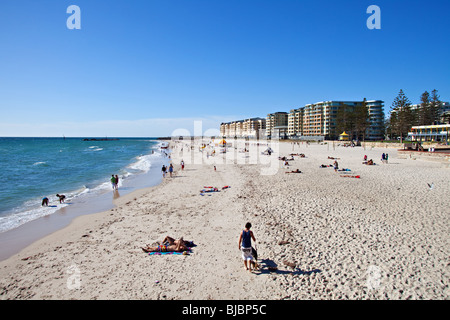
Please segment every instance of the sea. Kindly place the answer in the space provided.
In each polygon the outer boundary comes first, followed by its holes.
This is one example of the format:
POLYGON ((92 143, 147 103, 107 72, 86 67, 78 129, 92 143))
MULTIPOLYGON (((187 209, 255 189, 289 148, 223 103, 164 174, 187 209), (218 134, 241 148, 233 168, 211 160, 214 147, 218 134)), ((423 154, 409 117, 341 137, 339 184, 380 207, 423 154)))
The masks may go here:
POLYGON ((141 188, 152 186, 160 182, 160 174, 155 174, 168 159, 167 149, 160 148, 166 143, 155 138, 119 138, 97 139, 75 138, 17 138, 7 137, 0 139, 0 182, 1 186, 0 197, 0 234, 19 227, 27 223, 43 217, 53 215, 63 208, 94 202, 100 197, 114 192, 110 181, 111 175, 119 175, 119 180, 118 192, 122 194, 141 188), (65 203, 60 204, 56 194, 64 194, 66 198, 65 203), (49 206, 41 206, 43 197, 49 198, 49 206), (154 175, 148 175, 152 171, 154 175))

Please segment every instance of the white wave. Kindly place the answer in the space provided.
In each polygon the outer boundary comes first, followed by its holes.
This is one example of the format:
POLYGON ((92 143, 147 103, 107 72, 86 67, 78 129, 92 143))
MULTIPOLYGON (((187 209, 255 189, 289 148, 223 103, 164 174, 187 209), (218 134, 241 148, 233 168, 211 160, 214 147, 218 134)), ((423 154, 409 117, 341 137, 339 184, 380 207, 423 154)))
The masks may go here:
MULTIPOLYGON (((26 202, 21 207, 14 209, 9 215, 0 216, 0 232, 2 232, 16 228, 23 224, 51 214, 64 207, 70 205, 66 203, 60 204, 56 194, 52 196, 48 196, 50 207, 42 207, 41 204, 42 198, 37 198, 26 202)), ((119 187, 121 187, 124 180, 133 175, 148 172, 152 166, 152 162, 161 157, 162 157, 162 154, 156 150, 152 149, 154 153, 135 157, 136 161, 128 166, 119 176, 119 187), (128 169, 129 169, 136 172, 129 172, 128 169)), ((86 197, 88 198, 112 190, 111 184, 109 178, 105 178, 105 181, 93 186, 83 186, 79 189, 63 193, 67 196, 65 201, 70 203, 72 200, 81 201, 86 197)), ((33 165, 44 165, 46 162, 37 162, 33 165)), ((96 145, 88 151, 95 151, 102 148, 95 149, 96 145)))
POLYGON ((35 162, 33 165, 33 166, 44 165, 47 163, 45 162, 35 162))
POLYGON ((149 171, 151 166, 151 159, 153 158, 152 155, 147 155, 143 156, 140 156, 136 157, 137 161, 136 162, 129 165, 128 168, 145 172, 145 173, 149 171))
POLYGON ((55 205, 55 202, 51 202, 50 206, 46 207, 41 207, 41 200, 38 200, 30 209, 30 202, 34 202, 29 200, 26 210, 12 213, 8 215, 0 217, 0 232, 8 231, 9 230, 14 229, 26 223, 37 219, 43 217, 47 216, 57 211, 57 210, 67 206, 67 204, 59 204, 55 205))

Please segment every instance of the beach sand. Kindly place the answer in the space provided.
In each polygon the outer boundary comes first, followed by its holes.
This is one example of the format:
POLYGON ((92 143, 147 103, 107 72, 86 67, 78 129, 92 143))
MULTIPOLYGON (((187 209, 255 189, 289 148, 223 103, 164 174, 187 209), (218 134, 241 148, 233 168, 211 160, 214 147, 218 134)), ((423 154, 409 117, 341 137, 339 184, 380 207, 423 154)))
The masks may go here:
MULTIPOLYGON (((100 213, 77 217, 69 226, 35 242, 19 253, 0 263, 0 299, 129 299, 198 300, 215 299, 248 300, 307 299, 449 299, 449 218, 448 199, 450 188, 450 170, 440 163, 398 158, 396 149, 387 148, 347 148, 330 145, 281 143, 271 156, 277 166, 276 174, 261 175, 261 164, 229 163, 216 165, 217 172, 210 163, 186 163, 185 171, 180 170, 180 143, 171 143, 172 157, 176 172, 174 178, 166 177, 159 186, 136 191, 116 199, 116 208, 100 213), (251 273, 245 270, 238 247, 239 234, 247 221, 252 222, 261 269, 251 273), (167 235, 193 241, 196 245, 189 255, 148 255, 140 248, 163 239, 167 235), (350 168, 351 172, 336 172, 330 167, 320 168, 320 164, 333 164, 327 156, 336 157, 340 168, 350 168), (277 158, 292 153, 305 153, 305 158, 295 157, 288 168, 277 158), (199 195, 204 186, 222 187, 227 185, 232 187, 218 192, 199 195), (375 166, 362 165, 364 154, 375 161, 375 166), (383 164, 380 160, 382 152, 389 152, 389 164, 383 164), (285 174, 298 168, 302 174, 285 174), (360 178, 340 177, 359 174, 360 178)), ((191 152, 199 155, 198 147, 191 152)), ((246 157, 241 153, 235 153, 239 157, 246 157)))

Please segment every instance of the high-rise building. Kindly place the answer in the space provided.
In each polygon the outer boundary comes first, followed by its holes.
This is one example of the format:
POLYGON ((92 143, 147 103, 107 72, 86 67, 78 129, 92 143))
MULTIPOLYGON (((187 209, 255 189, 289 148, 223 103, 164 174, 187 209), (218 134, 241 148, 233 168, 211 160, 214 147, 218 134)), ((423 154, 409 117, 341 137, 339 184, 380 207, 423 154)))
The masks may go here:
POLYGON ((276 113, 271 113, 267 115, 266 120, 266 136, 269 138, 286 138, 288 133, 288 113, 286 112, 274 112, 276 113))
MULTIPOLYGON (((268 114, 266 119, 258 118, 253 118, 231 122, 221 124, 220 132, 222 136, 231 137, 245 137, 258 138, 265 135, 268 138, 295 138, 321 140, 324 139, 337 139, 342 132, 338 132, 339 122, 338 112, 345 108, 346 112, 353 112, 358 106, 362 106, 365 101, 323 101, 312 104, 308 104, 304 107, 290 110, 290 112, 277 112, 268 114)), ((365 100, 369 117, 369 124, 363 137, 368 140, 379 140, 384 138, 384 102, 380 100, 365 100)), ((360 132, 360 138, 363 136, 360 132)))
MULTIPOLYGON (((362 105, 364 101, 325 101, 307 105, 302 109, 303 117, 301 135, 305 138, 337 139, 340 133, 341 132, 337 132, 337 116, 340 108, 345 108, 351 112, 358 106, 362 105)), ((369 140, 383 139, 383 132, 384 114, 383 109, 384 103, 380 100, 370 100, 366 102, 369 115, 369 126, 366 132, 365 138, 369 140)), ((291 114, 297 112, 291 110, 291 114)), ((291 118, 295 117, 293 114, 291 118)), ((295 131, 293 128, 291 131, 295 131)))
POLYGON ((288 136, 292 138, 299 136, 301 136, 303 131, 303 121, 304 107, 296 109, 294 109, 290 110, 290 112, 288 116, 288 136))

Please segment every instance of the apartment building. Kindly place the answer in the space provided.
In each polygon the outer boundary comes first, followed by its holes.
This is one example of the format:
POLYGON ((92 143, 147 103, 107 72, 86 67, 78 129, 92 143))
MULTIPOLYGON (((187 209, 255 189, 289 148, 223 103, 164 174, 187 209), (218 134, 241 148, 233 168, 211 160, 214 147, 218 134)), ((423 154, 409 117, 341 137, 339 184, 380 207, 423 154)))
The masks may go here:
MULTIPOLYGON (((289 117, 290 123, 288 131, 290 136, 302 136, 306 139, 322 138, 323 139, 336 139, 340 133, 336 131, 336 124, 338 109, 344 107, 351 110, 358 106, 362 105, 363 101, 323 101, 312 104, 308 104, 303 108, 291 110, 289 117), (295 119, 298 114, 302 114, 301 127, 300 121, 296 124, 295 119)), ((383 109, 384 103, 380 100, 371 100, 366 102, 368 108, 370 125, 366 132, 366 139, 371 140, 383 139, 383 130, 384 114, 383 109)))
POLYGON ((368 109, 370 125, 366 132, 366 139, 371 140, 384 140, 384 116, 385 118, 384 109, 384 102, 380 100, 372 100, 366 101, 368 109))
POLYGON ((292 138, 294 137, 301 136, 303 131, 303 123, 304 107, 296 109, 291 109, 288 115, 288 136, 292 138))
POLYGON ((234 121, 233 122, 221 123, 220 132, 221 136, 232 138, 236 137, 240 138, 244 137, 255 138, 257 139, 265 136, 266 124, 266 119, 262 118, 249 118, 249 119, 234 121))
POLYGON ((266 120, 266 134, 267 138, 286 138, 288 134, 288 113, 286 112, 274 112, 276 113, 271 113, 267 115, 266 120))
MULTIPOLYGON (((445 124, 449 122, 450 122, 450 103, 448 102, 442 102, 440 107, 439 108, 438 112, 439 116, 439 121, 441 124, 445 124)), ((415 111, 420 109, 421 108, 422 108, 421 104, 415 104, 411 105, 411 110, 415 111)), ((392 110, 392 112, 395 112, 395 110, 392 110)))
MULTIPOLYGON (((222 123, 220 129, 221 135, 227 137, 246 137, 257 138, 265 136, 268 138, 295 138, 319 140, 326 139, 337 139, 342 132, 337 132, 337 116, 340 108, 345 108, 350 112, 358 106, 362 105, 364 101, 323 101, 312 104, 308 104, 303 107, 292 109, 289 113, 285 112, 277 112, 268 114, 266 119, 260 118, 253 118, 225 123, 222 123)), ((370 140, 381 140, 384 136, 384 102, 380 100, 370 100, 366 102, 369 115, 369 126, 366 131, 365 135, 365 139, 370 140)))

